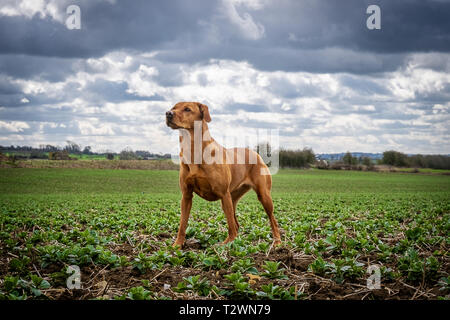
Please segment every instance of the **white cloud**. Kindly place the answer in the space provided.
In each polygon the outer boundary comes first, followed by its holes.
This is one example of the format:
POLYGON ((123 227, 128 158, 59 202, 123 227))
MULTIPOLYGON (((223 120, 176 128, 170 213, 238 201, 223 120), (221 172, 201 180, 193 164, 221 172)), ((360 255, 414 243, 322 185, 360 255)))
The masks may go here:
POLYGON ((30 19, 31 18, 36 15, 42 18, 50 17, 55 20, 60 22, 64 22, 64 16, 62 11, 58 6, 58 1, 54 0, 13 0, 11 1, 7 0, 3 0, 2 8, 1 6, 0 11, 0 15, 13 16, 24 16, 30 19))
POLYGON ((223 0, 222 4, 230 21, 239 28, 242 33, 242 36, 250 40, 258 40, 264 37, 265 33, 265 29, 263 25, 259 23, 254 21, 252 16, 248 12, 244 12, 242 16, 238 13, 237 6, 244 6, 250 9, 257 10, 263 8, 263 3, 260 1, 249 1, 235 0, 233 1, 223 0))
MULTIPOLYGON (((91 145, 94 150, 122 150, 125 146, 165 153, 174 149, 171 140, 172 131, 165 126, 163 113, 178 101, 199 101, 209 105, 213 121, 210 125, 213 136, 228 146, 246 144, 242 138, 247 134, 251 137, 256 137, 256 129, 280 129, 280 145, 291 148, 312 147, 315 152, 330 152, 355 151, 378 152, 391 148, 406 152, 420 152, 449 153, 449 103, 445 102, 426 107, 418 101, 409 101, 414 96, 439 94, 450 82, 450 77, 444 72, 410 67, 378 77, 336 74, 317 74, 305 72, 261 71, 244 61, 212 60, 205 64, 177 65, 177 74, 166 74, 167 65, 155 60, 155 55, 148 53, 139 54, 122 51, 86 60, 87 69, 81 67, 63 81, 53 83, 35 80, 18 80, 13 82, 21 87, 29 102, 43 96, 58 101, 43 104, 42 108, 52 115, 66 112, 64 123, 56 121, 52 124, 45 120, 45 125, 31 135, 23 135, 24 129, 33 130, 28 121, 0 122, 0 128, 7 133, 2 141, 32 144, 49 143, 64 145, 66 140, 73 140, 83 145, 91 145), (126 84, 128 94, 135 94, 145 99, 116 101, 109 99, 109 91, 91 93, 92 87, 98 80, 126 84), (172 86, 164 86, 159 83, 160 76, 178 77, 179 83, 172 86), (157 96, 163 99, 154 101, 144 100, 157 96), (51 130, 57 130, 58 134, 53 134, 51 130), (419 142, 428 139, 430 143, 419 142)), ((4 112, 9 108, 1 108, 0 115, 4 112)), ((22 103, 24 109, 30 103, 22 103)))
POLYGON ((354 105, 353 108, 355 111, 370 111, 368 112, 376 111, 376 110, 375 106, 371 105, 354 105))
POLYGON ((445 105, 439 104, 435 104, 432 109, 433 114, 448 114, 449 112, 450 106, 450 102, 449 102, 445 105))
POLYGON ((93 119, 88 119, 84 121, 77 121, 81 134, 84 135, 96 136, 101 135, 114 135, 114 132, 110 124, 100 123, 102 122, 95 118, 91 118, 93 119))
POLYGON ((281 107, 282 110, 285 111, 290 111, 291 109, 290 105, 287 103, 283 103, 281 107))
POLYGON ((30 127, 26 122, 18 121, 12 121, 8 122, 4 121, 0 121, 0 130, 3 131, 3 130, 9 132, 14 133, 18 133, 24 131, 24 129, 29 129, 30 127))
POLYGON ((436 93, 444 89, 445 85, 450 84, 450 76, 448 73, 435 71, 431 69, 413 68, 412 70, 410 65, 405 71, 398 71, 391 73, 392 77, 388 82, 388 86, 397 98, 402 100, 415 99, 417 95, 423 95, 436 93))

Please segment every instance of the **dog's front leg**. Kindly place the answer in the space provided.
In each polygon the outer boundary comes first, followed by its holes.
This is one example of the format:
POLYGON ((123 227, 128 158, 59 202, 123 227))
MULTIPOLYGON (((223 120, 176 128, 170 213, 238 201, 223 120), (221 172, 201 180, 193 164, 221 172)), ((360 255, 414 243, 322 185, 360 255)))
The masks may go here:
POLYGON ((228 235, 223 244, 229 243, 235 239, 237 235, 237 230, 238 230, 236 222, 234 216, 234 208, 231 195, 228 191, 221 200, 222 208, 226 217, 228 226, 228 235))
POLYGON ((192 200, 193 196, 192 192, 186 192, 182 194, 181 206, 181 210, 180 223, 176 241, 174 242, 173 247, 178 246, 182 247, 185 241, 186 230, 192 204, 192 200))

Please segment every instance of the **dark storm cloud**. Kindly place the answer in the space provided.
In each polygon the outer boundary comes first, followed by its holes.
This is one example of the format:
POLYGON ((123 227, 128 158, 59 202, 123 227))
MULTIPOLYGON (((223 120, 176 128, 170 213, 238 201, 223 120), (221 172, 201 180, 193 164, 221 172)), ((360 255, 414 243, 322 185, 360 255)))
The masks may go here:
POLYGON ((86 114, 81 114, 75 110, 71 106, 63 105, 57 108, 50 108, 43 106, 26 106, 22 105, 15 108, 8 108, 0 109, 0 119, 4 121, 22 121, 29 124, 42 123, 56 123, 66 125, 63 127, 53 128, 49 127, 48 130, 54 129, 55 130, 59 130, 68 134, 78 134, 81 132, 70 130, 64 128, 72 128, 73 126, 74 120, 88 120, 91 118, 101 118, 102 122, 109 123, 107 122, 116 123, 126 123, 126 121, 117 116, 111 115, 100 109, 98 112, 86 114))
MULTIPOLYGON (((86 0, 74 2, 81 7, 82 24, 81 30, 70 30, 63 24, 48 17, 43 19, 36 15, 29 19, 23 16, 0 16, 0 53, 21 53, 33 55, 68 57, 94 57, 103 55, 108 52, 121 49, 149 50, 159 48, 163 44, 167 46, 178 40, 184 41, 190 33, 195 34, 199 26, 196 20, 213 10, 213 1, 187 1, 183 0, 173 1, 135 1, 131 4, 127 1, 112 2, 86 0)), ((63 13, 69 4, 74 4, 73 1, 62 1, 57 3, 59 11, 63 13)))
POLYGON ((179 52, 174 50, 161 53, 158 57, 165 61, 197 62, 199 59, 216 58, 240 60, 247 60, 261 70, 274 70, 320 72, 328 73, 335 72, 367 73, 393 71, 406 62, 405 53, 435 51, 450 52, 450 25, 448 17, 450 13, 450 3, 420 0, 412 1, 311 1, 282 1, 272 2, 262 10, 251 11, 252 18, 265 27, 265 36, 255 41, 244 40, 231 33, 226 18, 217 19, 216 23, 220 31, 221 43, 227 43, 226 47, 220 46, 220 51, 216 46, 207 44, 201 50, 189 48, 179 52), (379 4, 382 11, 382 30, 370 30, 366 28, 366 20, 368 16, 365 11, 369 4, 379 4))
MULTIPOLYGON (((80 5, 82 16, 82 30, 68 30, 65 25, 48 17, 43 19, 36 15, 30 19, 23 16, 0 16, 0 53, 80 58, 97 57, 112 51, 124 49, 142 51, 159 50, 158 59, 169 62, 198 63, 207 61, 212 58, 221 59, 246 60, 262 70, 283 70, 290 71, 367 73, 393 70, 400 65, 408 52, 450 51, 450 3, 442 1, 424 0, 392 1, 361 0, 331 1, 318 0, 269 2, 261 10, 254 10, 244 5, 234 5, 241 18, 249 14, 253 22, 264 27, 264 34, 254 41, 245 37, 245 31, 232 22, 222 1, 129 1, 84 1, 75 2, 80 5), (367 30, 366 25, 366 9, 369 4, 378 4, 382 11, 382 30, 367 30)), ((57 6, 63 14, 70 1, 60 1, 57 6)))
POLYGON ((275 28, 267 28, 267 39, 279 40, 272 44, 283 45, 283 34, 291 33, 296 36, 290 43, 292 47, 302 48, 344 47, 358 50, 385 53, 392 53, 418 51, 450 51, 450 22, 448 18, 450 14, 450 3, 445 1, 421 0, 406 0, 400 1, 382 0, 361 0, 327 1, 308 0, 304 1, 274 2, 269 10, 271 14, 267 15, 261 11, 256 11, 253 16, 264 25, 272 21, 283 21, 283 23, 277 23, 275 28), (366 12, 366 7, 375 4, 381 8, 381 30, 369 30, 366 26, 366 19, 370 16, 366 12))
POLYGON ((63 123, 72 119, 76 116, 73 112, 73 108, 67 106, 63 106, 57 109, 53 108, 48 108, 44 106, 19 106, 16 108, 6 108, 0 109, 0 119, 7 121, 24 121, 28 123, 39 122, 52 122, 63 123))
POLYGON ((0 107, 14 107, 19 106, 23 104, 21 101, 22 100, 24 96, 21 94, 1 94, 0 92, 0 107))
MULTIPOLYGON (((80 86, 78 82, 70 82, 65 83, 62 89, 58 93, 58 95, 50 95, 46 92, 39 92, 35 93, 25 94, 20 86, 16 86, 17 93, 5 95, 0 93, 0 106, 8 108, 12 108, 25 105, 29 107, 62 103, 65 102, 69 102, 73 100, 80 95, 80 86), (21 99, 27 99, 24 101, 21 99)), ((15 112, 19 112, 17 109, 15 112)))
POLYGON ((12 95, 21 93, 22 91, 20 86, 16 84, 12 83, 5 77, 0 77, 0 94, 3 95, 12 95))
POLYGON ((64 81, 67 75, 74 72, 73 63, 79 60, 77 59, 72 59, 53 57, 32 56, 20 54, 16 55, 10 54, 0 55, 0 71, 2 74, 21 79, 36 79, 49 81, 51 82, 64 81))
POLYGON ((4 76, 0 75, 0 107, 11 106, 17 106, 23 104, 21 101, 24 97, 21 86, 15 83, 11 82, 11 78, 4 76))

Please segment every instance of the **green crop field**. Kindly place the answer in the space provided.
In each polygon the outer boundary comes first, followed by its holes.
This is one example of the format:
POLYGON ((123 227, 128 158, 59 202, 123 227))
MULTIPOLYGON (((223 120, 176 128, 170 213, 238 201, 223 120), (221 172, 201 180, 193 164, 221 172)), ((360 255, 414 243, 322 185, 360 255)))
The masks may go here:
POLYGON ((450 176, 434 174, 385 173, 345 171, 283 170, 273 177, 273 197, 276 217, 282 230, 283 246, 271 248, 271 235, 268 220, 254 193, 250 192, 238 204, 237 215, 240 224, 239 237, 231 244, 221 245, 227 234, 226 222, 219 202, 209 202, 195 196, 187 233, 187 243, 182 250, 170 248, 179 225, 178 171, 81 169, 0 169, 0 299, 313 299, 449 299, 450 176), (69 265, 81 268, 80 289, 68 289, 69 265), (379 288, 367 287, 368 282, 373 285, 380 274, 379 288))

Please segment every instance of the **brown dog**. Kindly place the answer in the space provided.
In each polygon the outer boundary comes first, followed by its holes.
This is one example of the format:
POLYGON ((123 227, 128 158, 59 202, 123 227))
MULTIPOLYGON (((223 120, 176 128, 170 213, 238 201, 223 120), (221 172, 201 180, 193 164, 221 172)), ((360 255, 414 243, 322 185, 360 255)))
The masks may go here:
POLYGON ((225 149, 210 138, 207 123, 211 121, 207 105, 196 102, 179 102, 170 111, 166 112, 166 125, 173 129, 183 129, 180 138, 181 149, 180 156, 180 169, 179 180, 182 193, 180 224, 176 240, 172 246, 183 246, 185 239, 185 233, 192 204, 193 192, 209 201, 221 200, 221 204, 228 224, 228 236, 224 243, 231 242, 236 238, 239 226, 236 216, 236 207, 239 200, 245 193, 251 189, 255 191, 269 218, 273 237, 274 245, 279 245, 281 241, 277 222, 273 214, 273 204, 271 196, 271 177, 268 169, 260 156, 255 152, 246 148, 225 149), (200 140, 197 133, 201 129, 200 140))

